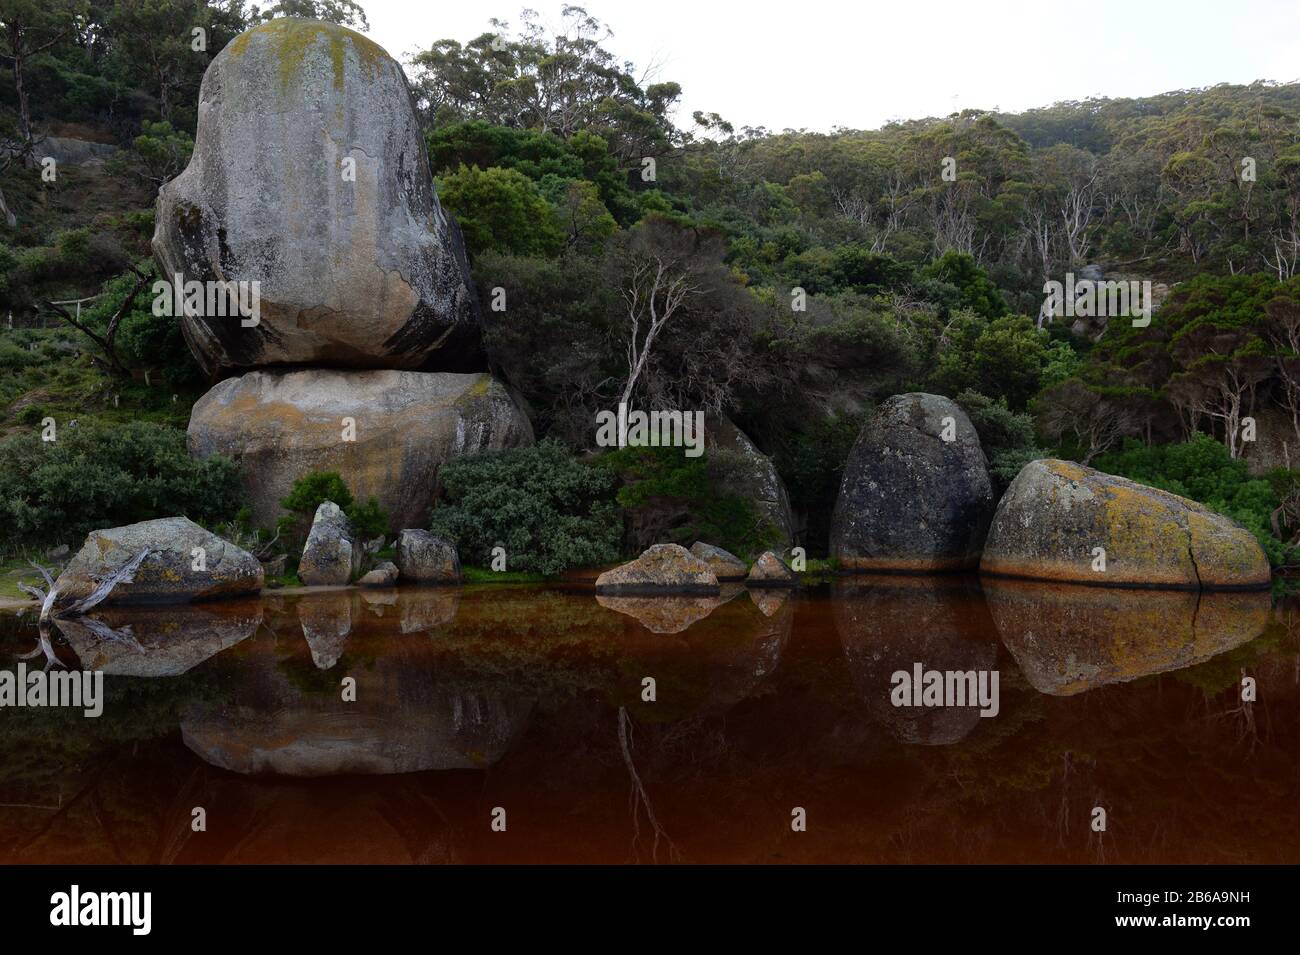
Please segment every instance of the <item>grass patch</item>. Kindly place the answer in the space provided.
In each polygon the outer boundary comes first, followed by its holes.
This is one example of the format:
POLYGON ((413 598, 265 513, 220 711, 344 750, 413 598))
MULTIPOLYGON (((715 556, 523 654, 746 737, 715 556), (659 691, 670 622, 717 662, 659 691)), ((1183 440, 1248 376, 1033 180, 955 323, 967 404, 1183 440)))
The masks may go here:
MULTIPOLYGON (((25 557, 18 556, 0 560, 0 601, 15 600, 25 601, 33 599, 18 589, 17 584, 21 581, 45 589, 45 584, 40 575, 27 561, 25 557)), ((47 569, 58 570, 55 568, 47 565, 47 569)))
POLYGON ((549 578, 539 573, 520 571, 503 571, 499 572, 471 566, 462 566, 461 570, 463 581, 468 584, 501 583, 521 584, 546 582, 549 578))

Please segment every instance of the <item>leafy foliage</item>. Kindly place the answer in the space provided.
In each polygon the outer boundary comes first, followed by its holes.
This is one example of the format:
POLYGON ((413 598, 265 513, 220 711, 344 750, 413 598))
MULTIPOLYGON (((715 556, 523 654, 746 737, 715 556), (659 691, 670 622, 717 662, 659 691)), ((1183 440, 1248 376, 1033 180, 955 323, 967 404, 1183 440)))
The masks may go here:
POLYGON ((142 421, 114 427, 62 426, 55 441, 46 442, 36 435, 17 436, 0 443, 0 513, 8 546, 67 544, 74 546, 92 529, 178 515, 209 524, 232 518, 239 509, 242 494, 235 464, 219 455, 197 460, 187 453, 183 431, 142 421))
POLYGON ((595 566, 614 561, 619 555, 620 523, 614 501, 615 479, 609 471, 580 462, 558 441, 546 439, 531 447, 467 456, 446 463, 439 472, 443 496, 431 513, 429 529, 454 541, 464 563, 485 567, 491 564, 493 547, 504 546, 508 569, 554 575, 572 567, 595 566))
POLYGON ((752 502, 726 489, 728 470, 733 464, 722 451, 686 458, 681 448, 628 446, 605 454, 599 461, 600 466, 618 474, 622 483, 616 497, 627 518, 629 548, 638 551, 654 543, 667 541, 689 545, 700 539, 741 555, 757 554, 775 542, 779 534, 759 512, 752 502))

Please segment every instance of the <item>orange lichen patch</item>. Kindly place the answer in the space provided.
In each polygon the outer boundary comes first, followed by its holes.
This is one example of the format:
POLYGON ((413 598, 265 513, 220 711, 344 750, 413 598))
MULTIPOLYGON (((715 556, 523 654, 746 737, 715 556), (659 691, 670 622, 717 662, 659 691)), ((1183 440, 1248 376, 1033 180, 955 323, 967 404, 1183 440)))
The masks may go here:
POLYGON ((1221 524, 1204 514, 1192 512, 1187 515, 1191 551, 1203 587, 1267 587, 1271 582, 1271 570, 1261 547, 1254 537, 1244 530, 1226 531, 1221 524))
POLYGON ((1090 472, 1087 468, 1074 462, 1057 459, 1047 459, 1043 463, 1047 470, 1069 480, 1082 482, 1087 479, 1090 472))

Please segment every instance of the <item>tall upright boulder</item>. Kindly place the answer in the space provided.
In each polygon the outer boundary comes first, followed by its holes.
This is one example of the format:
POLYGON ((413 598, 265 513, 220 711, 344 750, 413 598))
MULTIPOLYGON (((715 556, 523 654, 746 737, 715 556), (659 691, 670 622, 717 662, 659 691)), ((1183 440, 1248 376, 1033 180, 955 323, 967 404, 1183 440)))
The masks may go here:
POLYGON ((152 249, 164 275, 189 280, 260 283, 260 314, 256 325, 213 314, 185 315, 182 330, 198 361, 212 377, 270 365, 315 365, 460 371, 484 369, 477 305, 458 229, 441 208, 434 190, 426 150, 401 66, 372 40, 336 24, 284 17, 240 34, 211 61, 201 85, 195 146, 189 166, 160 190, 152 249))
POLYGON ((832 520, 831 555, 850 570, 919 572, 972 569, 978 565, 982 545, 996 504, 986 460, 976 431, 964 411, 948 398, 922 393, 893 396, 881 406, 861 431, 847 461, 832 520))

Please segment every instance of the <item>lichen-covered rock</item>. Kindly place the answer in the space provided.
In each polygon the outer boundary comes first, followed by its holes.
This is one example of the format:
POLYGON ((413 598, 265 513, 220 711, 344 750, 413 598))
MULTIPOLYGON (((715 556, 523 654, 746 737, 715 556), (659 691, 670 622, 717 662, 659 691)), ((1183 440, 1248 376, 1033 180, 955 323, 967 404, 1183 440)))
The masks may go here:
POLYGON ((56 581, 55 610, 61 609, 90 595, 106 577, 124 567, 145 549, 150 553, 135 571, 132 581, 118 584, 102 604, 143 603, 174 603, 258 593, 265 582, 262 566, 251 554, 183 517, 171 517, 93 531, 56 581))
POLYGON ((794 522, 786 488, 772 461, 757 448, 744 432, 723 416, 706 421, 705 447, 719 473, 721 486, 726 490, 752 502, 760 515, 770 523, 777 535, 774 544, 784 547, 794 539, 794 522))
POLYGON ((402 581, 428 583, 460 583, 460 565, 457 551, 454 544, 428 531, 420 529, 404 529, 399 534, 396 545, 397 565, 402 581))
POLYGON ((303 583, 312 586, 345 585, 359 572, 363 554, 361 546, 354 534, 350 520, 334 502, 326 501, 319 504, 299 563, 298 576, 303 583))
POLYGON ((796 576, 789 566, 776 554, 771 551, 767 551, 758 558, 750 570, 746 580, 747 586, 756 587, 769 587, 792 586, 798 582, 796 576))
POLYGON ((847 460, 832 520, 831 553, 845 569, 861 571, 937 571, 975 568, 995 502, 987 465, 976 430, 960 407, 947 398, 921 393, 911 393, 890 397, 863 428, 847 460))
POLYGON ((598 594, 630 596, 681 593, 716 595, 720 592, 718 580, 706 563, 681 546, 673 544, 658 544, 647 549, 635 560, 603 573, 596 580, 595 589, 598 594))
POLYGON ((398 568, 392 562, 383 561, 359 579, 359 585, 369 587, 390 587, 396 584, 399 574, 398 568))
POLYGON ((223 454, 239 463, 247 499, 257 524, 271 527, 283 512, 278 502, 290 493, 294 481, 311 471, 337 471, 359 502, 374 496, 389 515, 392 527, 419 526, 427 521, 441 464, 457 456, 532 444, 532 428, 503 385, 487 374, 425 373, 393 370, 351 371, 312 369, 286 372, 257 371, 223 381, 208 391, 194 406, 188 430, 189 450, 198 457, 223 454))
POLYGON ((1004 493, 991 526, 980 570, 986 574, 1097 585, 1191 589, 1251 589, 1268 587, 1272 579, 1267 558, 1255 537, 1235 522, 1191 500, 1071 462, 1043 458, 1026 465, 1004 493))
POLYGON ((1271 595, 1263 591, 1231 593, 1163 591, 1156 592, 989 578, 983 582, 984 595, 999 634, 1027 681, 1041 693, 1065 697, 1102 686, 1192 666, 1260 636, 1270 621, 1271 595))
POLYGON ((200 89, 195 147, 188 167, 159 191, 153 249, 165 278, 180 273, 185 280, 260 282, 260 322, 244 328, 239 317, 184 316, 182 330, 198 361, 211 376, 273 364, 327 364, 336 366, 476 370, 485 368, 476 300, 458 228, 442 209, 435 194, 424 142, 401 66, 368 38, 335 24, 284 17, 236 36, 210 63, 200 89))
POLYGON ((747 573, 747 568, 744 562, 734 555, 722 548, 702 542, 696 542, 691 546, 690 551, 693 555, 705 562, 719 581, 740 580, 744 579, 747 573))

